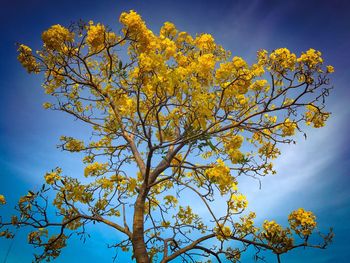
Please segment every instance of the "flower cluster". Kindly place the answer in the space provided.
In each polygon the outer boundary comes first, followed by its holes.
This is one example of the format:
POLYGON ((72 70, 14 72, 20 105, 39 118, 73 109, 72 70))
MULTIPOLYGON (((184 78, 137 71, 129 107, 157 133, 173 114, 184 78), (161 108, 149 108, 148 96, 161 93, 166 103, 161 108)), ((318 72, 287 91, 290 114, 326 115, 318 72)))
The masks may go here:
POLYGON ((257 215, 253 212, 250 212, 249 214, 242 217, 240 217, 240 222, 238 222, 234 224, 235 232, 237 236, 243 237, 252 233, 254 234, 254 233, 258 231, 258 228, 254 226, 254 220, 256 216, 257 215))
POLYGON ((178 219, 184 224, 188 224, 189 225, 193 223, 197 218, 198 220, 198 215, 194 214, 190 206, 186 206, 185 208, 181 206, 179 207, 179 211, 177 215, 178 219))
POLYGON ((254 81, 250 87, 250 89, 251 89, 258 92, 263 91, 267 91, 269 90, 269 86, 267 80, 263 79, 259 80, 254 81))
POLYGON ((303 51, 302 55, 296 60, 302 65, 306 65, 309 69, 314 69, 321 65, 323 62, 323 60, 321 56, 322 55, 321 52, 311 48, 304 53, 303 51))
POLYGON ((310 211, 306 211, 302 208, 297 209, 299 210, 294 211, 289 215, 288 220, 291 227, 298 235, 309 236, 315 228, 316 227, 316 223, 315 219, 316 219, 315 215, 310 211))
POLYGON ((0 193, 0 205, 6 204, 6 200, 4 196, 5 195, 1 195, 0 193))
POLYGON ((293 246, 294 239, 291 237, 291 233, 289 228, 285 229, 274 221, 271 221, 265 220, 263 224, 263 230, 261 234, 261 237, 267 240, 269 244, 275 247, 283 250, 287 250, 293 246))
POLYGON ((217 239, 221 241, 225 240, 231 236, 232 236, 232 231, 230 227, 228 226, 222 225, 224 224, 219 224, 218 226, 214 228, 214 232, 216 235, 217 239))
POLYGON ((177 30, 174 24, 170 22, 165 22, 161 29, 160 30, 160 37, 168 37, 172 38, 176 36, 177 32, 177 30))
POLYGON ((281 124, 282 136, 291 136, 295 134, 295 130, 297 126, 297 124, 289 119, 288 117, 287 120, 286 118, 283 124, 281 124))
POLYGON ((78 152, 84 149, 84 142, 80 140, 72 138, 73 137, 68 137, 62 136, 61 139, 61 141, 65 141, 64 148, 64 149, 69 151, 72 152, 78 152))
POLYGON ((273 51, 270 55, 270 64, 272 69, 276 71, 282 72, 286 70, 294 70, 295 64, 297 60, 296 56, 295 54, 290 52, 287 48, 280 48, 273 51))
POLYGON ((165 204, 171 206, 176 206, 178 202, 177 198, 172 195, 168 195, 163 198, 165 200, 165 204))
POLYGON ((195 43, 200 50, 206 52, 211 52, 215 49, 216 45, 213 36, 209 34, 202 34, 195 38, 195 43))
POLYGON ((240 162, 243 158, 244 156, 239 149, 242 145, 244 139, 243 136, 239 135, 232 135, 228 134, 227 136, 223 136, 222 139, 225 152, 229 157, 232 163, 236 163, 240 162))
POLYGON ((31 48, 28 47, 28 46, 21 44, 18 49, 19 54, 17 58, 24 68, 30 73, 39 73, 39 65, 33 55, 32 52, 31 48))
POLYGON ((174 56, 177 50, 177 48, 175 42, 169 39, 170 38, 165 38, 165 39, 158 41, 160 42, 160 46, 165 58, 165 59, 169 59, 170 57, 174 56))
POLYGON ((89 164, 85 167, 84 174, 85 177, 92 176, 98 176, 103 174, 107 172, 107 168, 108 164, 106 163, 101 163, 95 162, 90 164, 89 164))
POLYGON ((124 34, 126 34, 135 41, 135 50, 141 53, 150 50, 157 45, 154 34, 149 30, 139 14, 132 10, 128 12, 123 12, 120 17, 119 21, 123 24, 125 28, 123 30, 124 34))
POLYGON ((232 194, 231 194, 230 200, 228 202, 228 206, 230 210, 236 213, 238 213, 242 211, 248 206, 248 202, 245 195, 236 193, 232 194))
POLYGON ((213 74, 211 74, 215 66, 216 60, 215 62, 215 58, 213 54, 204 54, 198 58, 198 62, 197 69, 199 76, 204 77, 205 77, 213 74))
POLYGON ((248 88, 251 84, 253 73, 249 70, 247 62, 241 57, 236 56, 232 58, 232 61, 221 63, 215 74, 216 82, 224 88, 229 88, 227 96, 235 96, 247 93, 248 88))
POLYGON ((102 189, 112 190, 115 184, 114 180, 111 180, 107 178, 104 177, 99 179, 96 182, 97 184, 101 186, 102 189))
POLYGON ((330 114, 322 111, 314 105, 311 104, 306 106, 307 110, 307 111, 305 114, 306 122, 308 125, 313 124, 314 127, 317 128, 323 127, 330 114))
POLYGON ((67 43, 69 42, 73 42, 74 38, 74 33, 71 32, 66 28, 58 24, 51 26, 46 32, 45 30, 42 34, 42 39, 46 48, 50 50, 54 50, 61 51, 65 48, 67 43))
POLYGON ((330 65, 329 65, 326 67, 327 71, 326 69, 327 73, 334 73, 334 67, 330 65))
POLYGON ((275 146, 277 145, 273 143, 266 141, 268 142, 263 142, 261 147, 258 149, 258 153, 262 156, 264 156, 270 159, 274 159, 278 157, 280 154, 280 150, 275 146))
POLYGON ((59 168, 57 168, 53 171, 45 174, 47 175, 44 176, 46 183, 53 185, 51 184, 53 184, 58 180, 62 179, 61 178, 60 173, 61 175, 61 169, 59 168))
POLYGON ((87 36, 86 40, 88 44, 93 51, 97 51, 103 48, 104 46, 105 39, 106 35, 106 30, 104 25, 102 25, 99 23, 95 25, 91 22, 89 28, 87 32, 87 36))
POLYGON ((218 159, 213 167, 209 168, 205 171, 205 175, 207 176, 209 181, 217 185, 220 190, 221 194, 225 194, 226 193, 230 190, 236 190, 237 188, 237 183, 234 178, 230 173, 230 170, 221 159, 218 159))

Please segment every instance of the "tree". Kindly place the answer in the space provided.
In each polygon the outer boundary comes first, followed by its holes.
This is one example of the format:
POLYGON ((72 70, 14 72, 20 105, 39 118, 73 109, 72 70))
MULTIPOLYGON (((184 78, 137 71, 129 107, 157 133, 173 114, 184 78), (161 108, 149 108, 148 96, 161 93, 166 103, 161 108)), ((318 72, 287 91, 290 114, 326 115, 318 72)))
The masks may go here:
MULTIPOLYGON (((322 236, 320 245, 310 243, 309 238, 317 227, 314 214, 301 208, 288 215, 289 227, 284 227, 273 221, 265 221, 261 228, 254 224, 255 212, 246 213, 247 198, 238 191, 238 178, 242 176, 260 177, 274 172, 272 162, 280 153, 278 145, 294 143, 293 136, 308 124, 316 128, 323 127, 330 114, 324 110, 329 89, 329 74, 334 71, 333 66, 325 66, 320 52, 310 48, 298 57, 286 48, 277 49, 269 53, 265 50, 258 51, 256 62, 250 65, 242 58, 235 56, 216 43, 210 34, 200 34, 193 38, 190 34, 178 31, 172 23, 166 21, 158 35, 149 30, 138 13, 130 11, 120 15, 122 28, 118 35, 102 24, 78 22, 67 28, 56 24, 42 34, 43 47, 35 53, 26 45, 18 45, 18 59, 29 73, 44 73, 45 79, 43 85, 46 93, 52 96, 52 102, 43 104, 45 108, 65 112, 91 127, 91 140, 87 141, 62 135, 60 147, 66 152, 84 152, 84 182, 72 177, 62 175, 61 168, 56 168, 45 175, 45 183, 39 192, 30 191, 20 199, 16 208, 19 214, 11 218, 10 222, 1 220, 1 236, 12 238, 11 226, 15 228, 28 227, 34 229, 28 236, 28 241, 41 251, 35 258, 36 262, 53 259, 59 256, 68 239, 74 234, 87 237, 86 226, 91 223, 102 223, 124 234, 125 238, 112 246, 125 251, 132 249, 132 254, 138 263, 151 262, 168 262, 179 257, 185 262, 198 259, 198 255, 208 256, 218 261, 239 261, 241 253, 251 246, 257 249, 256 259, 260 259, 259 251, 272 250, 280 263, 280 255, 298 247, 325 248, 333 236, 332 232, 322 236), (203 218, 181 195, 201 203, 210 219, 203 218), (218 199, 225 208, 220 215, 212 206, 218 199), (56 194, 51 205, 47 193, 56 194), (52 214, 47 210, 53 206, 56 212, 52 214)), ((6 203, 5 197, 0 194, 0 204, 6 203)))

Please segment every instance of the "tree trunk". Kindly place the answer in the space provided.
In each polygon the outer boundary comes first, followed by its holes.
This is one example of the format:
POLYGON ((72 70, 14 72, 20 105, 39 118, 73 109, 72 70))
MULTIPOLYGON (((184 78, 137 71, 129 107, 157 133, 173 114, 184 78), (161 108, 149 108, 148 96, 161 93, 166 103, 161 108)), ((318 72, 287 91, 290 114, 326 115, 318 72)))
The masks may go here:
POLYGON ((147 251, 144 239, 144 211, 145 199, 141 193, 140 193, 135 203, 134 211, 133 226, 133 235, 132 240, 134 255, 136 259, 137 263, 150 263, 150 260, 147 251))

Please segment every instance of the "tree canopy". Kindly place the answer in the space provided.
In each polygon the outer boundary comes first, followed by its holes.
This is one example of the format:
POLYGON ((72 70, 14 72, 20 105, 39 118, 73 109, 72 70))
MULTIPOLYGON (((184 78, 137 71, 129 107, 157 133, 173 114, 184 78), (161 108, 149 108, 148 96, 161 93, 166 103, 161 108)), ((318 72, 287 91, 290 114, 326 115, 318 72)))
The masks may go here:
MULTIPOLYGON (((280 255, 298 247, 325 248, 332 238, 332 233, 320 236, 320 243, 312 244, 308 239, 316 229, 316 217, 312 212, 299 208, 288 216, 289 226, 285 227, 273 221, 266 221, 260 226, 254 225, 255 213, 246 211, 248 203, 245 195, 239 191, 239 177, 246 176, 257 178, 274 172, 272 161, 280 155, 279 145, 294 143, 293 136, 303 131, 306 124, 316 128, 323 127, 330 114, 325 109, 325 100, 330 89, 328 75, 334 71, 333 66, 326 66, 319 51, 311 48, 297 56, 285 47, 271 51, 259 50, 255 62, 251 64, 217 44, 212 35, 203 33, 194 36, 179 30, 171 22, 165 22, 158 35, 151 31, 137 12, 131 10, 120 15, 121 29, 117 34, 103 24, 78 22, 67 27, 54 25, 42 33, 43 47, 35 52, 23 43, 18 46, 18 59, 27 72, 44 75, 43 88, 53 98, 43 106, 47 109, 63 111, 91 127, 91 139, 88 141, 66 135, 60 138, 60 147, 63 151, 84 153, 84 178, 66 176, 58 166, 44 176, 46 182, 38 192, 30 191, 18 200, 17 213, 9 222, 0 218, 1 236, 13 238, 12 228, 30 227, 28 242, 39 249, 34 261, 50 260, 58 257, 72 235, 87 236, 86 225, 93 223, 104 224, 123 234, 125 239, 117 240, 111 246, 124 251, 130 250, 137 262, 168 262, 178 257, 184 262, 199 261, 201 255, 220 262, 227 260, 233 262, 240 261, 241 253, 249 247, 256 247, 258 260, 260 251, 271 250, 280 262, 280 255), (213 206, 220 200, 221 215, 213 206), (55 213, 48 212, 54 207, 55 213), (49 195, 55 195, 51 201, 49 195)), ((6 204, 5 197, 0 194, 0 204, 6 204)))

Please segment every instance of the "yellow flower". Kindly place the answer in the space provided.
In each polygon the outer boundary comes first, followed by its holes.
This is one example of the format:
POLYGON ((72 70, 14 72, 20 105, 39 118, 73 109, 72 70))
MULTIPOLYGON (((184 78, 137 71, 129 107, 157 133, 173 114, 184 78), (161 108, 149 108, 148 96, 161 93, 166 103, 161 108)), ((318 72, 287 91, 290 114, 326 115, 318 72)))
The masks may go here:
POLYGON ((18 49, 19 54, 17 58, 25 69, 30 73, 39 73, 39 62, 38 64, 32 53, 32 51, 28 46, 21 44, 18 49))
POLYGON ((321 56, 322 55, 320 51, 315 51, 317 50, 310 48, 312 49, 307 50, 306 53, 302 53, 302 55, 296 61, 303 65, 304 64, 311 69, 313 69, 317 67, 319 65, 323 63, 323 60, 321 56))
POLYGON ((178 202, 177 198, 171 195, 168 195, 163 198, 165 200, 165 204, 168 205, 173 205, 175 206, 178 202))
POLYGON ((246 198, 247 197, 242 194, 232 194, 228 203, 229 208, 233 211, 236 212, 240 212, 240 211, 245 209, 248 205, 248 202, 246 198))
POLYGON ((5 195, 1 195, 0 193, 0 205, 6 204, 6 200, 4 196, 5 195))
POLYGON ((239 149, 242 145, 244 139, 243 136, 239 135, 234 135, 227 134, 227 135, 222 137, 222 140, 224 148, 226 152, 230 158, 232 163, 237 163, 242 160, 244 156, 239 149))
POLYGON ((330 65, 328 65, 327 68, 327 73, 333 73, 334 71, 334 67, 330 65))
POLYGON ((190 35, 186 32, 180 32, 178 35, 177 39, 176 40, 177 45, 180 46, 184 44, 185 43, 189 44, 193 44, 193 39, 191 35, 190 35))
POLYGON ((246 62, 243 58, 236 56, 234 57, 233 57, 232 61, 234 68, 238 69, 241 68, 245 68, 247 67, 247 63, 246 62))
POLYGON ((270 54, 270 62, 273 69, 278 70, 283 70, 287 69, 294 70, 294 67, 297 59, 295 54, 290 52, 287 48, 279 48, 270 54))
POLYGON ((52 104, 48 102, 47 102, 43 103, 43 105, 44 109, 48 109, 52 107, 52 104))
POLYGON ((238 222, 234 224, 235 232, 237 236, 244 236, 250 233, 254 233, 258 231, 259 230, 258 228, 254 226, 254 220, 256 216, 257 215, 253 212, 250 212, 250 213, 244 216, 240 217, 240 222, 238 222))
POLYGON ((215 232, 217 236, 216 236, 218 240, 222 241, 225 240, 231 236, 232 236, 232 231, 230 227, 228 226, 224 226, 223 224, 219 224, 218 226, 214 228, 214 232, 215 232))
POLYGON ((107 189, 112 190, 114 185, 114 182, 111 180, 107 178, 102 178, 98 180, 97 183, 101 185, 102 189, 107 189))
POLYGON ((160 31, 160 36, 163 37, 175 37, 176 33, 177 35, 177 30, 174 24, 170 22, 165 22, 163 26, 160 31))
POLYGON ((313 125, 315 128, 319 128, 324 126, 326 121, 330 115, 328 112, 323 112, 315 106, 311 104, 306 106, 307 110, 308 110, 305 114, 306 122, 308 125, 313 124, 313 125))
POLYGON ((285 123, 281 124, 282 136, 291 136, 295 134, 295 129, 297 128, 297 124, 289 119, 288 117, 284 122, 285 123))
POLYGON ((97 51, 103 48, 104 46, 105 39, 106 35, 106 31, 104 25, 102 25, 99 23, 96 25, 90 25, 87 33, 87 37, 86 40, 92 51, 97 51))
POLYGON ((140 25, 144 23, 141 17, 138 13, 133 10, 130 10, 129 13, 125 12, 123 12, 120 16, 120 17, 119 21, 123 24, 129 27, 129 28, 133 28, 140 27, 140 25))
POLYGON ((279 150, 276 146, 276 145, 270 142, 264 142, 260 148, 259 147, 258 153, 263 156, 266 156, 268 158, 274 159, 278 157, 280 155, 280 151, 279 150))
POLYGON ((221 63, 219 67, 216 71, 216 72, 215 76, 218 82, 221 82, 228 81, 232 74, 233 68, 233 64, 229 62, 225 62, 227 63, 221 63))
POLYGON ((177 215, 178 219, 184 224, 188 224, 188 225, 192 224, 193 221, 197 218, 198 218, 198 215, 194 214, 190 206, 186 206, 185 208, 181 206, 179 207, 179 211, 177 215))
POLYGON ((231 174, 230 172, 230 168, 226 166, 224 162, 220 159, 219 158, 214 166, 210 168, 206 170, 205 169, 205 174, 210 182, 216 184, 220 190, 221 194, 226 194, 229 190, 233 190, 237 189, 237 183, 235 179, 231 174))
POLYGON ((302 235, 307 236, 305 235, 310 235, 316 226, 316 220, 315 222, 316 216, 310 211, 306 211, 302 208, 298 208, 300 209, 294 211, 289 215, 288 220, 291 227, 298 235, 302 235))
POLYGON ((291 235, 290 229, 285 229, 274 221, 271 221, 265 220, 263 224, 263 231, 261 234, 263 238, 267 240, 270 244, 275 246, 284 251, 285 251, 292 247, 294 241, 291 235))
POLYGON ((47 184, 51 184, 51 185, 55 183, 56 181, 61 179, 60 172, 61 174, 61 169, 59 168, 55 168, 57 169, 49 173, 46 173, 46 175, 44 177, 47 184))
POLYGON ((215 66, 215 59, 213 54, 204 54, 198 58, 198 65, 197 70, 200 76, 202 77, 206 77, 211 76, 211 73, 215 66))
POLYGON ((42 34, 42 39, 44 43, 44 44, 48 49, 53 50, 61 51, 64 49, 66 42, 73 42, 74 38, 74 33, 71 32, 66 28, 58 24, 51 26, 46 32, 45 30, 42 34))
POLYGON ((161 41, 161 45, 165 55, 166 59, 168 59, 176 53, 177 49, 175 42, 174 42, 168 38, 165 38, 165 39, 161 41))
POLYGON ((101 163, 95 162, 90 164, 89 164, 85 167, 84 174, 85 177, 92 176, 97 176, 103 174, 107 171, 107 168, 108 164, 106 163, 101 163))
POLYGON ((129 38, 135 40, 135 50, 139 52, 145 52, 155 48, 158 45, 155 41, 155 37, 152 31, 148 29, 145 23, 139 14, 132 10, 128 12, 123 12, 120 17, 120 21, 124 26, 123 30, 124 34, 128 34, 129 38))
POLYGON ((263 79, 259 80, 256 80, 250 87, 252 90, 257 91, 261 91, 266 90, 269 86, 267 80, 263 79))
POLYGON ((65 149, 72 152, 77 152, 83 150, 85 146, 84 145, 83 141, 81 141, 76 139, 70 138, 72 139, 68 141, 65 145, 65 149))
POLYGON ((202 34, 195 39, 195 43, 198 47, 200 50, 205 51, 209 51, 209 52, 214 50, 216 46, 214 40, 214 38, 209 34, 202 34))

